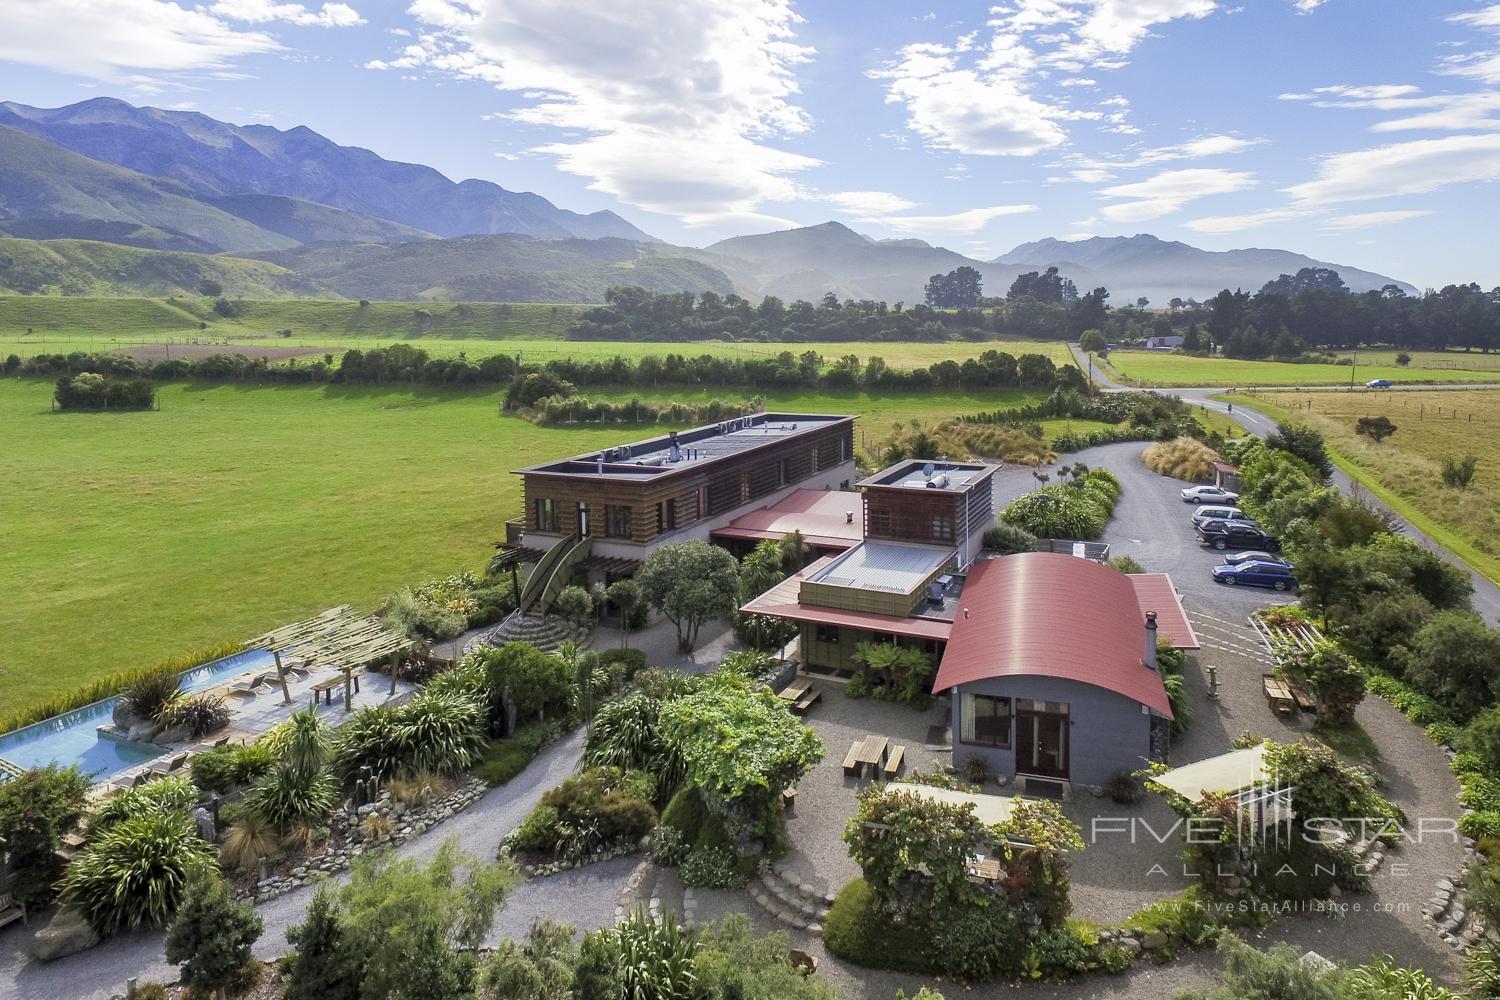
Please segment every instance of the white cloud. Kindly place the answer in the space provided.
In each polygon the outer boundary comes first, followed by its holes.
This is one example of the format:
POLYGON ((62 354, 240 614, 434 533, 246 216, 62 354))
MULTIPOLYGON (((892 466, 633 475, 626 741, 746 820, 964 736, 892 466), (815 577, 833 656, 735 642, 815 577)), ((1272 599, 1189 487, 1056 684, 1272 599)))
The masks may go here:
POLYGON ((364 24, 364 20, 358 12, 347 4, 338 2, 324 3, 316 12, 299 3, 278 3, 273 0, 219 0, 209 8, 212 13, 231 20, 255 23, 283 22, 298 26, 321 27, 349 27, 364 24))
MULTIPOLYGON (((1500 47, 1453 55, 1443 58, 1443 72, 1493 84, 1500 84, 1500 47)), ((1496 42, 1500 42, 1500 3, 1494 3, 1479 9, 1451 16, 1448 20, 1491 34, 1496 42)))
POLYGON ((1305 216, 1307 212, 1301 210, 1288 208, 1279 208, 1238 215, 1206 217, 1188 221, 1182 225, 1196 232, 1217 235, 1225 235, 1274 223, 1288 221, 1305 216))
POLYGON ((1316 179, 1284 189, 1301 205, 1317 205, 1430 192, 1444 186, 1500 179, 1500 132, 1484 135, 1458 135, 1400 143, 1359 151, 1332 155, 1322 159, 1316 179))
MULTIPOLYGON (((984 32, 972 31, 948 43, 918 42, 903 47, 894 61, 869 73, 886 84, 886 102, 902 104, 907 111, 907 127, 933 147, 967 154, 1029 156, 1061 145, 1068 136, 1060 121, 1105 119, 1108 131, 1125 134, 1138 132, 1121 111, 1111 115, 1072 107, 1060 97, 1039 93, 1040 84, 1056 71, 1058 87, 1094 86, 1096 79, 1083 73, 1114 70, 1128 65, 1128 55, 1158 25, 1182 18, 1201 18, 1216 10, 1216 0, 1015 0, 1008 6, 994 6, 984 32)), ((1128 106, 1123 98, 1115 98, 1104 105, 1128 106)))
POLYGON ((549 0, 416 0, 408 10, 429 30, 392 60, 377 60, 371 68, 425 69, 483 81, 522 95, 528 103, 509 117, 518 122, 567 131, 537 149, 556 157, 561 169, 590 179, 590 187, 645 209, 677 216, 689 225, 785 222, 761 211, 761 204, 796 199, 804 194, 792 176, 819 161, 772 146, 768 140, 808 130, 811 120, 796 103, 796 66, 812 57, 812 50, 796 42, 795 29, 800 20, 787 0, 645 0, 629 5, 561 5, 549 0))
POLYGON ((870 73, 874 77, 887 80, 887 103, 902 103, 907 111, 907 127, 934 147, 978 155, 1031 155, 1062 144, 1067 134, 1054 120, 1057 110, 1024 93, 1012 70, 987 70, 959 65, 963 49, 938 45, 920 44, 906 47, 895 65, 870 73))
POLYGON ((1430 210, 1390 210, 1337 216, 1325 220, 1323 224, 1325 228, 1341 231, 1359 230, 1406 221, 1435 214, 1430 210))
POLYGON ((131 82, 131 71, 169 72, 223 67, 242 56, 280 49, 274 38, 262 32, 240 30, 202 8, 187 9, 166 0, 26 0, 0 0, 0 59, 118 82, 131 82))
POLYGON ((1038 206, 1031 204, 1017 204, 975 208, 951 214, 922 216, 908 215, 891 215, 875 220, 899 231, 915 233, 971 233, 976 232, 995 219, 1001 217, 1038 211, 1038 206))
POLYGON ((1400 115, 1372 124, 1371 132, 1388 132, 1418 130, 1451 131, 1494 128, 1500 125, 1500 118, 1493 117, 1500 108, 1500 91, 1489 90, 1425 95, 1414 85, 1387 85, 1338 85, 1316 88, 1313 92, 1281 94, 1281 100, 1311 102, 1315 107, 1379 111, 1400 115))
POLYGON ((1309 14, 1324 4, 1328 0, 1295 0, 1295 8, 1299 14, 1309 14))
POLYGON ((849 191, 824 195, 825 200, 834 204, 840 211, 863 217, 874 217, 904 211, 916 207, 916 203, 889 192, 875 191, 849 191))
POLYGON ((1145 180, 1102 189, 1097 193, 1103 198, 1129 200, 1106 206, 1100 211, 1104 217, 1115 222, 1130 223, 1148 221, 1176 212, 1189 202, 1212 195, 1242 190, 1255 184, 1254 177, 1251 173, 1209 168, 1198 168, 1161 172, 1145 180))

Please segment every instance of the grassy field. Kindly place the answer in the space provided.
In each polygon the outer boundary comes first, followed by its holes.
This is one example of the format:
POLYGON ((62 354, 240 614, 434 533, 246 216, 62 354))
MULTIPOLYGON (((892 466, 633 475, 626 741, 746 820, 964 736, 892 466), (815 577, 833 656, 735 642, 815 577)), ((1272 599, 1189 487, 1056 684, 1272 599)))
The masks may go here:
MULTIPOLYGON (((1383 364, 1368 364, 1363 351, 1357 368, 1333 364, 1303 364, 1218 358, 1203 358, 1148 351, 1115 351, 1109 357, 1110 366, 1125 378, 1149 386, 1206 386, 1219 387, 1315 385, 1348 386, 1352 373, 1357 385, 1380 377, 1396 383, 1443 383, 1500 382, 1500 367, 1482 370, 1430 367, 1421 367, 1416 356, 1411 366, 1399 367, 1393 363, 1394 352, 1376 356, 1383 364)), ((1435 361, 1436 352, 1429 352, 1428 361, 1435 361)))
MULTIPOLYGON (((510 469, 643 436, 647 428, 541 428, 497 411, 501 393, 350 387, 163 386, 158 413, 62 414, 49 411, 50 384, 35 380, 0 382, 0 426, 7 427, 7 489, 0 492, 0 637, 0 702, 14 711, 106 671, 147 663, 182 650, 245 637, 341 602, 373 608, 391 589, 457 569, 482 567, 506 519, 520 513, 520 481, 510 469)), ((771 407, 865 414, 858 428, 882 437, 892 421, 942 417, 1036 401, 1030 394, 849 393, 772 394, 771 407)))
POLYGON ((1278 419, 1293 418, 1310 424, 1323 433, 1340 466, 1416 525, 1493 581, 1500 583, 1500 436, 1500 390, 1413 390, 1381 393, 1309 392, 1287 393, 1265 392, 1234 397, 1278 419), (1440 478, 1441 460, 1473 453, 1480 459, 1476 481, 1468 491, 1447 487, 1440 478), (1358 417, 1387 415, 1399 429, 1379 445, 1354 433, 1358 417))
POLYGON ((993 348, 1017 354, 1043 353, 1059 365, 1073 363, 1064 343, 1021 341, 918 343, 860 342, 789 344, 705 342, 679 343, 564 342, 560 339, 576 314, 587 306, 536 304, 376 302, 293 300, 246 301, 242 315, 229 320, 214 314, 207 299, 112 299, 0 296, 0 355, 122 350, 167 342, 198 342, 224 345, 227 350, 251 353, 257 348, 306 348, 309 353, 381 346, 398 341, 412 342, 435 356, 455 356, 461 352, 475 358, 508 352, 543 361, 559 357, 604 357, 675 353, 762 357, 814 349, 829 359, 852 353, 864 359, 877 355, 900 368, 927 366, 947 358, 961 361, 993 348))

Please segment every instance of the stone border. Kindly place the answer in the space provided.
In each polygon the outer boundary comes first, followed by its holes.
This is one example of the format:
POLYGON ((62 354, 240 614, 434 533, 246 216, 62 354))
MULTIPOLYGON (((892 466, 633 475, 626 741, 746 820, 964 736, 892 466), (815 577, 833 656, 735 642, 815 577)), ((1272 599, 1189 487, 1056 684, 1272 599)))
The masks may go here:
POLYGON ((288 873, 271 876, 235 893, 235 898, 261 903, 295 890, 311 882, 348 869, 355 858, 377 847, 395 846, 423 833, 471 805, 490 790, 484 782, 469 775, 453 791, 442 797, 415 807, 407 807, 391 799, 389 790, 383 791, 378 801, 359 807, 353 814, 342 812, 335 815, 332 826, 346 833, 347 839, 341 846, 327 848, 319 854, 305 859, 288 873), (373 813, 389 818, 394 828, 390 835, 377 841, 366 840, 360 827, 362 820, 373 813))
MULTIPOLYGON (((537 865, 518 864, 519 870, 528 877, 544 877, 639 853, 645 849, 644 839, 640 841, 625 840, 576 861, 564 860, 537 865)), ((501 856, 510 857, 509 849, 502 849, 501 856)))

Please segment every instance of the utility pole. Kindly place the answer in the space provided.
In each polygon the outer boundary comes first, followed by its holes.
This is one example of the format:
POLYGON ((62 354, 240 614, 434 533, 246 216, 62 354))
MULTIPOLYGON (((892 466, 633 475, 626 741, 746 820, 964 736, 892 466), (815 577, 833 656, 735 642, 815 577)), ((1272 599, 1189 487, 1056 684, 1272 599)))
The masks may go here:
POLYGON ((1357 360, 1358 354, 1356 345, 1353 351, 1353 363, 1351 367, 1350 391, 1353 392, 1355 385, 1355 372, 1357 368, 1357 360))

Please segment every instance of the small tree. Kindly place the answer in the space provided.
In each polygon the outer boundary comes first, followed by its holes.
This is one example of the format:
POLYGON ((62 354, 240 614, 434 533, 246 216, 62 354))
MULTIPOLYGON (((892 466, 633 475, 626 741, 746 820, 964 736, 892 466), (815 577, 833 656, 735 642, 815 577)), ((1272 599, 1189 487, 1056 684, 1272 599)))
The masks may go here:
POLYGON ((573 585, 564 588, 554 600, 550 609, 551 613, 561 618, 577 629, 586 628, 593 619, 594 606, 588 591, 581 586, 573 585))
POLYGON ((332 888, 325 886, 318 890, 308 910, 304 922, 289 929, 286 936, 295 949, 288 973, 285 994, 286 1000, 358 1000, 363 973, 363 962, 355 944, 347 940, 332 888))
POLYGON ((1283 663, 1283 670, 1290 677, 1311 687, 1319 700, 1319 719, 1335 726, 1346 725, 1353 721, 1355 710, 1364 697, 1366 689, 1365 677, 1355 661, 1336 647, 1325 643, 1311 650, 1300 649, 1287 657, 1283 663))
POLYGON ((739 586, 738 565, 726 550, 698 540, 660 546, 648 556, 637 577, 644 598, 673 623, 676 629, 679 651, 689 653, 696 644, 700 628, 705 622, 727 616, 735 610, 739 586))
POLYGON ((1271 448, 1286 451, 1308 463, 1318 475, 1326 479, 1332 473, 1333 465, 1327 454, 1323 436, 1313 428, 1297 422, 1278 423, 1276 431, 1267 436, 1265 443, 1271 448))
POLYGON ((1080 339, 1080 346, 1085 352, 1092 353, 1104 352, 1107 346, 1107 341, 1103 332, 1097 329, 1088 329, 1083 332, 1080 339))
POLYGON ((1441 474, 1443 480, 1446 485, 1459 489, 1466 489, 1470 487, 1477 473, 1478 457, 1471 453, 1458 458, 1443 459, 1441 474))
POLYGON ((61 838, 87 809, 91 781, 75 766, 64 768, 49 766, 28 771, 0 785, 0 846, 7 855, 16 878, 12 891, 17 902, 32 909, 40 909, 53 899, 55 872, 55 853, 61 845, 61 838))
POLYGON ((165 937, 165 956, 168 962, 179 965, 182 984, 192 988, 214 992, 223 1000, 238 975, 251 960, 251 948, 263 930, 263 922, 250 907, 233 899, 227 884, 216 877, 199 877, 191 883, 165 937))
POLYGON ((1395 364, 1402 367, 1406 367, 1411 363, 1412 359, 1410 354, 1404 351, 1396 353, 1395 360, 1395 364))
POLYGON ((633 612, 640 605, 642 598, 640 587, 634 579, 626 578, 614 582, 606 588, 606 598, 615 605, 619 612, 621 623, 621 648, 628 648, 628 640, 633 612))
POLYGON ((1362 417, 1357 420, 1356 427, 1356 433, 1368 437, 1377 444, 1396 432, 1397 426, 1387 416, 1381 415, 1373 417, 1362 417))
POLYGON ((1464 718, 1469 718, 1495 701, 1494 685, 1500 676, 1500 633, 1487 627, 1477 615, 1460 611, 1442 611, 1433 615, 1414 636, 1410 645, 1401 649, 1392 657, 1403 669, 1408 680, 1425 693, 1449 705, 1464 718))

